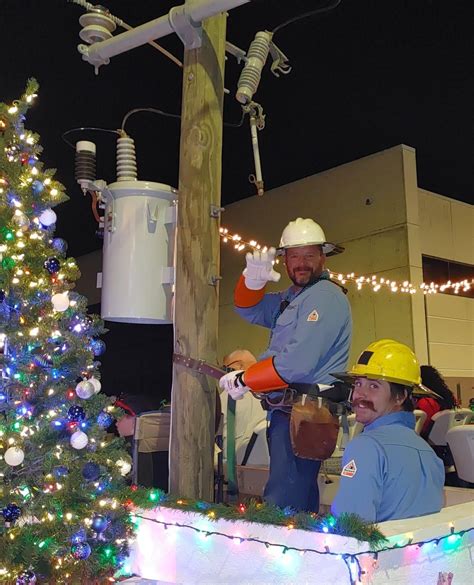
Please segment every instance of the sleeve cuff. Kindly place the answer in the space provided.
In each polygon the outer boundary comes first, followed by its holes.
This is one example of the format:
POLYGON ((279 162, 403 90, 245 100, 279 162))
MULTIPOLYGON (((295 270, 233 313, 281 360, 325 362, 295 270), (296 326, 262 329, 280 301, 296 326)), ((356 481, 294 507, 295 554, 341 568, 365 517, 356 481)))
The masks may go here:
POLYGON ((241 308, 246 308, 254 306, 258 304, 263 298, 265 294, 265 287, 259 290, 252 290, 247 288, 245 284, 245 277, 241 275, 234 292, 234 303, 236 307, 241 308))
POLYGON ((254 392, 269 392, 274 390, 283 389, 288 387, 288 383, 280 377, 273 364, 273 357, 269 357, 256 363, 246 370, 244 377, 244 383, 254 392))

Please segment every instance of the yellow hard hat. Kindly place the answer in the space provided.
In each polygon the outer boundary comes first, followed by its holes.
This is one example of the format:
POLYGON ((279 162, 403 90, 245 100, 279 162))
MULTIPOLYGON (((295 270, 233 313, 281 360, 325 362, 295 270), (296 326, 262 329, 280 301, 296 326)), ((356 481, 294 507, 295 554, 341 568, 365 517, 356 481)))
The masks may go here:
POLYGON ((383 339, 372 343, 361 353, 355 365, 347 372, 332 374, 335 377, 346 381, 350 381, 360 377, 387 381, 413 387, 419 387, 421 383, 420 365, 412 349, 406 345, 391 339, 383 339))

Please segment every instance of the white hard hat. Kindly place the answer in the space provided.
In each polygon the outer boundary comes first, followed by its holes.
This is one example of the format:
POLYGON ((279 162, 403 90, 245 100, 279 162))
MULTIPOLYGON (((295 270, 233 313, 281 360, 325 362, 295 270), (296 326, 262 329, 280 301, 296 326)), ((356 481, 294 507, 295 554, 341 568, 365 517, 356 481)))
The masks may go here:
POLYGON ((290 222, 285 228, 282 233, 279 247, 279 251, 290 248, 312 245, 321 245, 324 254, 328 256, 338 254, 344 249, 332 243, 327 242, 325 235, 320 225, 310 218, 298 218, 290 222))

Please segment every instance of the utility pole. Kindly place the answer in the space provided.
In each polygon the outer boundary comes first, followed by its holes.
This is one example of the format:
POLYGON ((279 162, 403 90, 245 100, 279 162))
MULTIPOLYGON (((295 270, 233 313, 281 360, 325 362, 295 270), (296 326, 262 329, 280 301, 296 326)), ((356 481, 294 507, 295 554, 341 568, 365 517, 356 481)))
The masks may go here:
MULTIPOLYGON (((220 264, 219 212, 221 204, 224 67, 227 14, 221 13, 202 22, 202 44, 198 49, 185 50, 184 61, 179 176, 178 226, 176 247, 177 255, 175 286, 175 353, 216 364, 217 354, 219 270, 220 264)), ((173 369, 171 437, 169 459, 170 492, 180 496, 212 501, 214 480, 214 451, 216 384, 204 375, 174 363, 173 369)))

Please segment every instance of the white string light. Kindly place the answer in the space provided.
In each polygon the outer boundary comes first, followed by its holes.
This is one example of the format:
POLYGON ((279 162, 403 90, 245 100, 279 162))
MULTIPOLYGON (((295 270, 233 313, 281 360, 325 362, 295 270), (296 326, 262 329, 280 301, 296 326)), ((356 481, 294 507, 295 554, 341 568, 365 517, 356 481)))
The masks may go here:
MULTIPOLYGON (((429 283, 422 283, 419 285, 414 285, 407 280, 401 282, 387 278, 374 275, 368 276, 362 275, 358 275, 353 272, 349 273, 339 273, 328 270, 330 278, 337 281, 343 285, 347 282, 352 282, 356 284, 358 291, 367 286, 371 287, 373 292, 378 292, 382 289, 387 289, 394 293, 402 293, 415 294, 420 291, 426 294, 431 294, 442 293, 448 290, 453 290, 454 294, 459 294, 460 291, 467 292, 474 284, 474 279, 466 279, 459 281, 454 281, 449 280, 443 284, 429 283)), ((267 251, 269 247, 259 243, 254 239, 247 241, 243 239, 240 235, 231 233, 227 227, 220 227, 220 235, 223 243, 231 243, 236 251, 241 252, 245 250, 254 250, 267 251)))

